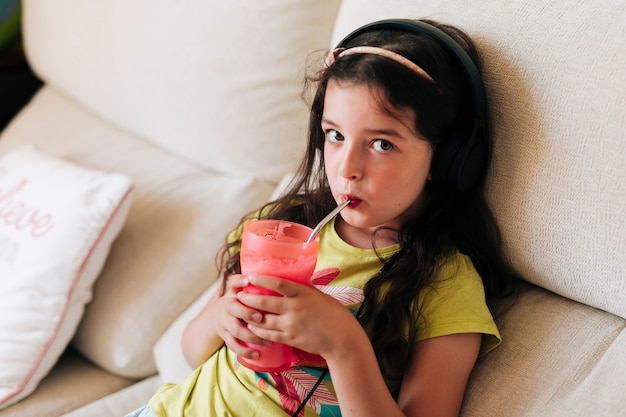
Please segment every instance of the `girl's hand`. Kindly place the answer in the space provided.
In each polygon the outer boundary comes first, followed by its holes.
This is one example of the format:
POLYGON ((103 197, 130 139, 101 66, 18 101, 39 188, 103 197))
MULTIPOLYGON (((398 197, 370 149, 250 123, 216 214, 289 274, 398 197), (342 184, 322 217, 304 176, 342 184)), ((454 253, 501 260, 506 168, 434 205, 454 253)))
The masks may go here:
POLYGON ((299 284, 288 280, 266 276, 248 276, 248 281, 252 284, 277 292, 283 296, 262 295, 239 292, 235 295, 242 304, 258 312, 263 312, 260 320, 247 320, 249 330, 260 338, 274 342, 284 343, 305 351, 324 357, 328 354, 335 353, 344 344, 341 342, 356 332, 362 332, 362 328, 356 319, 346 307, 332 297, 323 293, 315 288, 299 284))
POLYGON ((262 321, 262 314, 258 311, 243 304, 238 300, 237 295, 243 288, 248 285, 248 278, 242 275, 233 275, 228 278, 226 292, 218 301, 219 306, 216 310, 215 325, 215 329, 217 333, 228 347, 236 354, 245 358, 252 359, 258 358, 258 352, 242 343, 245 342, 260 345, 268 345, 272 343, 264 340, 253 333, 248 329, 247 324, 262 321))

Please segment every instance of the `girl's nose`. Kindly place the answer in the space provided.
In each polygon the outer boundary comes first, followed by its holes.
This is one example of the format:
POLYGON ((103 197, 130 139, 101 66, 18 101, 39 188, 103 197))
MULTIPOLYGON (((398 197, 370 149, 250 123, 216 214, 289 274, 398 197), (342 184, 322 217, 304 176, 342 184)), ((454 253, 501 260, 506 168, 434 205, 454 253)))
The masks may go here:
POLYGON ((343 150, 340 161, 339 173, 342 177, 352 181, 360 179, 363 174, 363 161, 359 151, 355 146, 346 145, 343 150))

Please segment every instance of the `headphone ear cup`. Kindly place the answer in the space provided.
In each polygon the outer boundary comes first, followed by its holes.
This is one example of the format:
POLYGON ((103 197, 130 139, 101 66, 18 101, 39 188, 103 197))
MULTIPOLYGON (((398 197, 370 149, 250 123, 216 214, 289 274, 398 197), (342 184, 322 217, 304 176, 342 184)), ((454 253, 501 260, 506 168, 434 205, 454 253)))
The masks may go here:
POLYGON ((449 137, 444 143, 438 146, 434 153, 432 162, 431 163, 431 173, 433 183, 439 187, 456 189, 455 182, 451 179, 456 176, 452 174, 453 166, 457 166, 460 164, 454 162, 463 144, 463 141, 458 132, 449 137))
MULTIPOLYGON (((479 140, 473 142, 466 151, 466 156, 459 159, 460 167, 453 169, 458 172, 456 180, 456 189, 460 192, 466 192, 473 188, 481 179, 485 171, 487 164, 487 147, 484 141, 479 140)), ((462 149, 460 156, 464 153, 462 149)))
POLYGON ((479 138, 475 140, 467 140, 467 134, 457 133, 451 136, 446 143, 435 152, 431 166, 432 181, 440 186, 461 192, 465 192, 470 190, 480 179, 486 166, 487 158, 487 147, 484 141, 479 138))

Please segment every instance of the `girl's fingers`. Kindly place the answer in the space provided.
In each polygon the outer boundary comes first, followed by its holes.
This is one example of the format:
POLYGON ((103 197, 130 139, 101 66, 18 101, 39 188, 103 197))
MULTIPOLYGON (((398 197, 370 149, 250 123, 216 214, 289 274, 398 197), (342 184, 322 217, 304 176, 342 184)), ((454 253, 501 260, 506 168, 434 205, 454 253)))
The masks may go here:
POLYGON ((224 329, 225 331, 222 337, 224 341, 231 350, 246 357, 251 358, 250 354, 253 349, 244 345, 246 343, 261 345, 269 345, 271 343, 255 334, 248 329, 247 323, 240 319, 233 317, 224 329))
POLYGON ((235 293, 241 290, 241 289, 249 284, 249 280, 247 276, 236 274, 228 277, 227 284, 227 290, 235 293))
POLYGON ((285 279, 270 276, 254 275, 245 276, 245 280, 250 284, 270 290, 287 297, 298 295, 298 290, 302 285, 298 283, 285 279))
MULTIPOLYGON (((258 351, 255 350, 254 347, 243 344, 240 340, 233 337, 229 337, 229 340, 225 340, 226 344, 232 352, 239 356, 249 359, 257 359, 259 355, 258 351)), ((263 339, 257 338, 259 342, 254 344, 262 345, 268 343, 263 341, 263 339)), ((252 341, 247 343, 253 343, 252 341)))
POLYGON ((241 320, 247 322, 258 322, 262 321, 263 317, 261 312, 255 309, 250 306, 246 305, 239 300, 239 296, 237 295, 235 300, 227 306, 228 314, 241 320))

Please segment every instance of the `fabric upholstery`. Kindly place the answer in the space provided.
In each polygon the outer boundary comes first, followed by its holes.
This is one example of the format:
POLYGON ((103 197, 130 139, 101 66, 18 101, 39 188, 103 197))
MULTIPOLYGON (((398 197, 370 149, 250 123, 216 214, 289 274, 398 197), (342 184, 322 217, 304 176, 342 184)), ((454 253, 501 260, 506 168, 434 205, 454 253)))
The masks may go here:
POLYGON ((153 376, 131 386, 121 390, 105 398, 93 402, 64 415, 63 417, 101 417, 106 416, 117 417, 121 417, 145 404, 147 400, 158 388, 163 383, 159 376, 153 376))
MULTIPOLYGON (((1 417, 56 417, 95 401, 101 398, 135 384, 137 380, 116 376, 92 364, 74 350, 70 348, 63 354, 54 368, 41 382, 34 393, 14 405, 0 411, 1 417)), ((111 417, 120 417, 120 415, 111 414, 111 417)))
POLYGON ((524 293, 503 307, 496 319, 503 337, 503 344, 488 355, 480 359, 471 376, 462 413, 463 417, 532 416, 569 417, 606 416, 625 416, 626 392, 623 388, 626 363, 623 359, 626 351, 626 320, 611 314, 562 297, 537 287, 529 287, 524 293))
POLYGON ((196 316, 197 316, 209 300, 221 286, 221 282, 217 281, 204 292, 180 315, 176 319, 168 328, 159 339, 155 345, 154 352, 155 362, 160 376, 162 380, 168 383, 178 383, 185 379, 193 370, 186 360, 183 353, 181 341, 184 330, 187 324, 196 316))

